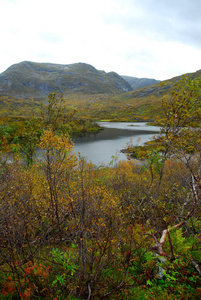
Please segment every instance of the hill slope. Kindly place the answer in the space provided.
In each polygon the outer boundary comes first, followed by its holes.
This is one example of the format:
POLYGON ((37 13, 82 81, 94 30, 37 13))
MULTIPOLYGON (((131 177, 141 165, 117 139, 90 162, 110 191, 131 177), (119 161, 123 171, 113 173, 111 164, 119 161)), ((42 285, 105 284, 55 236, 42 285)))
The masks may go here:
MULTIPOLYGON (((167 101, 171 99, 171 92, 175 85, 175 83, 181 79, 181 76, 178 76, 147 87, 116 95, 105 96, 95 95, 86 98, 80 95, 79 97, 74 97, 72 96, 66 99, 68 104, 80 109, 78 111, 80 115, 87 116, 96 120, 126 121, 151 121, 159 119, 162 115, 162 98, 166 99, 167 101)), ((187 78, 192 79, 196 78, 201 81, 201 70, 193 73, 186 74, 187 78)))
POLYGON ((151 79, 145 78, 138 78, 129 76, 121 75, 121 77, 127 81, 131 86, 133 90, 141 88, 155 84, 160 82, 160 80, 151 79))
POLYGON ((103 71, 98 71, 92 66, 87 64, 81 63, 65 65, 45 63, 38 63, 26 61, 13 65, 4 72, 0 74, 0 95, 18 97, 25 97, 27 96, 40 98, 46 96, 51 92, 61 93, 66 94, 74 92, 89 94, 115 93, 131 91, 132 88, 129 83, 116 73, 114 72, 107 73, 103 71))
MULTIPOLYGON (((130 121, 138 121, 157 120, 162 114, 161 100, 163 96, 168 101, 171 96, 171 91, 176 83, 182 76, 175 77, 168 80, 138 89, 133 90, 129 83, 114 72, 108 73, 100 71, 89 65, 81 63, 69 65, 43 64, 28 62, 23 62, 12 66, 0 75, 0 116, 28 116, 39 111, 40 107, 40 103, 46 101, 50 91, 60 94, 62 92, 68 106, 77 109, 79 117, 88 117, 95 120, 130 121)), ((192 79, 196 78, 201 80, 201 69, 197 72, 186 74, 188 78, 192 79)))

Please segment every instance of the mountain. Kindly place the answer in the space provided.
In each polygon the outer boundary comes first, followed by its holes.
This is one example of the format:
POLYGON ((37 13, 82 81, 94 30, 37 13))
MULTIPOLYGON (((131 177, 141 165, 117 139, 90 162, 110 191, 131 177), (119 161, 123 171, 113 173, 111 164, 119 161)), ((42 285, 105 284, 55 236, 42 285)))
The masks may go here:
MULTIPOLYGON (((127 76, 122 77, 114 72, 107 73, 103 71, 98 71, 92 66, 87 64, 81 63, 66 65, 29 62, 25 61, 11 66, 4 72, 0 74, 0 115, 5 117, 18 116, 27 116, 39 112, 41 101, 45 102, 50 92, 63 93, 66 104, 70 107, 77 109, 77 115, 80 117, 88 117, 95 120, 130 121, 139 121, 156 120, 162 116, 162 98, 168 101, 171 100, 171 92, 174 87, 176 82, 181 79, 181 75, 174 78, 156 83, 155 79, 144 79, 134 78, 136 83, 145 81, 149 84, 154 83, 154 84, 136 89, 134 89, 133 77, 127 76), (125 77, 129 82, 124 79, 125 77)), ((201 81, 201 69, 196 72, 185 75, 190 79, 196 78, 201 81)))
POLYGON ((131 86, 133 90, 141 88, 155 84, 160 82, 160 80, 151 79, 145 78, 138 78, 129 76, 121 75, 121 77, 127 81, 131 86))
MULTIPOLYGON (((90 97, 85 98, 81 97, 81 95, 67 99, 67 104, 72 106, 78 109, 78 113, 82 116, 88 117, 95 120, 127 121, 135 122, 138 121, 155 121, 159 120, 163 115, 162 103, 162 99, 165 99, 167 101, 171 101, 171 93, 174 88, 176 83, 180 80, 182 76, 178 76, 171 79, 163 81, 154 85, 145 87, 128 92, 120 94, 114 94, 109 96, 105 95, 94 95, 90 97)), ((196 79, 201 83, 201 70, 198 70, 197 72, 185 74, 187 78, 191 80, 196 79)), ((201 94, 199 98, 201 102, 201 94)))
POLYGON ((105 71, 99 71, 92 66, 84 63, 78 63, 65 65, 46 63, 40 63, 25 61, 11 66, 7 70, 0 74, 0 96, 25 97, 29 96, 35 98, 47 97, 50 92, 62 93, 66 95, 70 93, 98 94, 127 92, 133 90, 130 84, 115 72, 106 73, 105 71))

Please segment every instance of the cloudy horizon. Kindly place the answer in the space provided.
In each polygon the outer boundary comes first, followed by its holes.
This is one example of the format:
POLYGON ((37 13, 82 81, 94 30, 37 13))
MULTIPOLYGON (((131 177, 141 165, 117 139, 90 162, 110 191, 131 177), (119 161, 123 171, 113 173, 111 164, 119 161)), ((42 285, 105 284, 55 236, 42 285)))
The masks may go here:
POLYGON ((81 62, 93 65, 96 69, 108 72, 114 71, 119 74, 141 78, 145 77, 163 80, 201 69, 200 59, 201 55, 201 0, 104 0, 100 1, 92 0, 59 0, 55 1, 51 0, 0 0, 1 16, 0 22, 1 28, 0 73, 12 65, 24 61, 30 61, 63 64, 71 64, 81 62))

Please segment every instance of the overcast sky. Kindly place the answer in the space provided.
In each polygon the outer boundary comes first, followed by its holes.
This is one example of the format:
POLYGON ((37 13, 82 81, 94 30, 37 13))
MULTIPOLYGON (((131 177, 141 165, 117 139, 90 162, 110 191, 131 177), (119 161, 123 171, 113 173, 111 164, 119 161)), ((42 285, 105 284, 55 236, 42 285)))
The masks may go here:
POLYGON ((38 62, 47 62, 63 64, 82 62, 90 64, 99 70, 114 71, 121 75, 127 75, 142 78, 142 77, 153 78, 162 80, 171 78, 175 76, 201 69, 201 0, 0 0, 0 73, 13 64, 26 60, 38 62))

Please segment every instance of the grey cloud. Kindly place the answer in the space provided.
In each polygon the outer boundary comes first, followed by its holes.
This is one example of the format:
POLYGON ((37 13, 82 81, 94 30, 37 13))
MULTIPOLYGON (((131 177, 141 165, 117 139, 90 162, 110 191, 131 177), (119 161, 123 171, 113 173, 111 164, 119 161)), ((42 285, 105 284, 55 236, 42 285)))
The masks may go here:
POLYGON ((178 21, 183 20, 187 21, 188 20, 193 21, 197 20, 198 21, 200 20, 201 8, 201 1, 199 0, 159 0, 161 1, 155 0, 135 0, 129 3, 132 4, 132 9, 136 6, 140 8, 145 12, 147 16, 160 16, 167 18, 176 18, 178 21))
POLYGON ((107 23, 116 23, 128 30, 137 32, 143 36, 147 37, 148 36, 159 40, 174 41, 179 41, 185 43, 189 43, 197 47, 201 46, 201 0, 127 0, 122 0, 122 6, 126 5, 130 5, 130 11, 127 15, 119 14, 114 15, 107 18, 107 23), (140 11, 139 17, 135 15, 136 9, 140 11))

